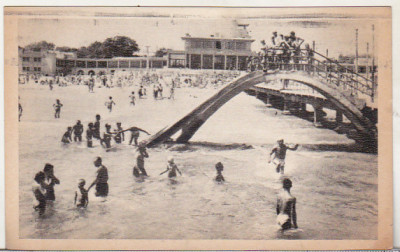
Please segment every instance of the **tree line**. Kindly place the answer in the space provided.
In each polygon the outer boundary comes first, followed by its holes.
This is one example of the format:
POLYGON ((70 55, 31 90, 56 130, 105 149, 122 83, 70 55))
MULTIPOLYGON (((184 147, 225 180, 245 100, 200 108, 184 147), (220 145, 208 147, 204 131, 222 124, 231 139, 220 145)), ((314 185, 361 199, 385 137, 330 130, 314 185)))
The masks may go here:
MULTIPOLYGON (((25 49, 30 50, 38 51, 43 50, 54 50, 64 52, 76 52, 78 58, 102 58, 125 57, 130 57, 139 56, 135 54, 140 50, 138 45, 135 40, 125 36, 116 36, 114 37, 105 39, 103 42, 96 41, 92 43, 86 47, 75 48, 63 46, 64 47, 56 47, 54 43, 50 43, 46 41, 42 41, 30 44, 25 47, 25 49)), ((155 57, 161 57, 167 54, 167 49, 161 48, 156 52, 155 57)))

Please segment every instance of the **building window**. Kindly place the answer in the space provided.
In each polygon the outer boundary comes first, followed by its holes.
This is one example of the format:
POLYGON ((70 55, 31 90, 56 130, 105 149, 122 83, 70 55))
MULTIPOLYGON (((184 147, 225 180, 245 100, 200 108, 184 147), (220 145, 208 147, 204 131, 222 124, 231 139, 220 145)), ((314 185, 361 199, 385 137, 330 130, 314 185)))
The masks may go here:
POLYGON ((39 71, 41 71, 41 67, 37 67, 37 71, 41 72, 39 71))
POLYGON ((140 68, 140 61, 130 61, 130 67, 133 68, 140 68))
POLYGON ((30 67, 23 67, 23 71, 30 71, 30 67))
POLYGON ((76 66, 81 68, 85 68, 86 66, 85 61, 76 61, 76 66))
POLYGON ((25 62, 29 62, 29 59, 31 58, 27 57, 23 57, 23 61, 25 62))
POLYGON ((246 50, 246 43, 244 42, 236 42, 236 49, 239 50, 246 50))
POLYGON ((197 49, 195 48, 199 49, 197 48, 202 48, 203 46, 203 42, 201 41, 192 41, 191 44, 191 48, 197 49))
POLYGON ((34 57, 34 62, 41 62, 41 58, 39 57, 34 57))
POLYGON ((96 68, 96 61, 87 61, 87 67, 90 68, 96 68))
POLYGON ((119 61, 119 68, 128 68, 129 66, 129 61, 119 61))
POLYGON ((107 68, 107 61, 98 61, 97 63, 97 67, 100 68, 107 68))
POLYGON ((108 67, 111 68, 117 68, 118 66, 118 61, 114 60, 110 60, 112 61, 108 61, 108 67))
POLYGON ((216 49, 222 49, 221 41, 216 41, 216 49))
POLYGON ((226 49, 234 50, 235 49, 234 42, 226 42, 226 49))
POLYGON ((204 48, 213 48, 213 42, 211 41, 205 41, 204 44, 204 48))

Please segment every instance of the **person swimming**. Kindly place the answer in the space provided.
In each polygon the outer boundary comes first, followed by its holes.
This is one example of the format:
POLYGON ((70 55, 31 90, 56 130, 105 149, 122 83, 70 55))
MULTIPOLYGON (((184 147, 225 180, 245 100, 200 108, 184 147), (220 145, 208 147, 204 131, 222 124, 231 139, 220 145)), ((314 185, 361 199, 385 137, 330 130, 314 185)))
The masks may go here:
POLYGON ((159 174, 161 175, 167 172, 168 172, 168 177, 170 178, 174 178, 177 176, 176 173, 177 170, 182 177, 182 174, 180 170, 179 170, 177 166, 174 162, 174 159, 171 155, 167 160, 167 169, 163 172, 159 174))
POLYGON ((218 162, 215 166, 215 167, 217 171, 217 176, 215 177, 215 181, 220 182, 224 182, 225 180, 222 174, 223 168, 224 168, 222 163, 220 162, 218 162))
POLYGON ((86 208, 89 202, 88 194, 88 190, 87 190, 84 188, 85 184, 86 183, 84 179, 80 179, 78 185, 78 189, 75 193, 74 205, 79 208, 86 208))
POLYGON ((286 177, 282 182, 283 189, 278 195, 276 207, 277 217, 277 223, 280 227, 282 232, 289 229, 293 228, 298 229, 297 223, 296 204, 296 198, 291 195, 290 190, 292 186, 292 181, 286 177))

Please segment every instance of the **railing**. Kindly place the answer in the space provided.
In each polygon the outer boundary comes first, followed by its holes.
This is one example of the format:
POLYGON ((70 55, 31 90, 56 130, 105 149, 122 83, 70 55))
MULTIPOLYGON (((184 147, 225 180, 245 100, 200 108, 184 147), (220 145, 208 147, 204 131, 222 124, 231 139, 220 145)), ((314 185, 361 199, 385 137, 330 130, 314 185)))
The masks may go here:
POLYGON ((329 58, 324 56, 316 51, 304 49, 299 50, 293 49, 286 49, 274 48, 265 51, 265 55, 258 57, 254 57, 249 64, 250 70, 272 70, 303 71, 311 75, 315 75, 323 79, 330 84, 336 85, 344 90, 349 90, 353 96, 358 95, 358 92, 369 96, 373 102, 374 99, 376 86, 374 80, 371 80, 361 75, 329 58))

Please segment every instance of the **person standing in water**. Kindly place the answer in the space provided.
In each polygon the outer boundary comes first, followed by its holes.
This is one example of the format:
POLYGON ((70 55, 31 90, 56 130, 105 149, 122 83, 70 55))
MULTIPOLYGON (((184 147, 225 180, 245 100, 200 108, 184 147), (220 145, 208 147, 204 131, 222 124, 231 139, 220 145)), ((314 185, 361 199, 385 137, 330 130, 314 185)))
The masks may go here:
POLYGON ((108 180, 108 172, 107 168, 103 165, 102 166, 102 161, 101 157, 97 157, 95 161, 94 162, 95 167, 98 168, 96 178, 90 186, 89 185, 88 192, 95 184, 96 186, 96 194, 95 192, 96 197, 105 197, 107 196, 109 191, 108 180))
POLYGON ((277 222, 280 227, 282 232, 291 228, 298 229, 297 223, 296 204, 296 198, 291 195, 290 190, 292 186, 292 182, 289 178, 285 178, 282 183, 283 185, 283 189, 278 195, 276 207, 277 217, 277 222))
POLYGON ((215 168, 217 172, 217 176, 215 177, 215 181, 220 182, 224 182, 225 180, 222 174, 223 168, 224 168, 222 163, 220 162, 218 162, 215 166, 215 168))
POLYGON ((74 205, 79 208, 86 208, 89 202, 88 194, 88 190, 87 190, 84 188, 85 184, 86 183, 84 179, 80 179, 78 185, 78 189, 75 193, 74 205))
POLYGON ((44 182, 45 178, 45 174, 41 171, 36 174, 34 178, 35 182, 32 187, 32 189, 35 199, 35 204, 33 208, 37 211, 39 212, 39 216, 43 216, 45 212, 46 208, 46 196, 45 198, 46 193, 45 184, 44 182))
POLYGON ((53 201, 55 201, 56 197, 55 196, 54 187, 56 184, 60 184, 60 182, 58 178, 54 176, 54 167, 52 164, 46 163, 43 172, 44 170, 45 177, 44 181, 46 189, 46 196, 45 194, 46 200, 53 201))
POLYGON ((76 124, 73 126, 72 130, 74 134, 74 141, 77 142, 77 141, 81 142, 82 140, 82 134, 84 130, 80 120, 78 120, 76 124))
POLYGON ((55 110, 55 118, 60 118, 61 108, 64 105, 62 104, 61 104, 59 99, 56 99, 56 103, 54 105, 53 103, 53 107, 55 110))
POLYGON ((87 147, 91 148, 92 146, 93 148, 93 142, 92 142, 94 127, 93 128, 93 123, 89 123, 88 125, 88 129, 86 131, 87 147))
POLYGON ((141 143, 136 151, 136 164, 133 169, 133 175, 136 177, 144 176, 148 176, 146 171, 144 167, 144 159, 149 157, 148 153, 147 152, 146 147, 144 143, 141 143))
MULTIPOLYGON (((21 104, 19 101, 18 105, 19 117, 18 118, 20 122, 20 119, 22 116, 23 109, 21 104)), ((20 100, 20 96, 18 99, 20 100)))
POLYGON ((110 149, 111 147, 112 132, 111 131, 111 125, 107 124, 105 125, 106 131, 105 133, 104 131, 103 138, 100 142, 102 146, 106 148, 106 149, 110 149), (104 146, 103 144, 104 142, 104 146))
POLYGON ((148 135, 149 135, 151 134, 146 131, 140 128, 136 127, 131 127, 128 129, 124 131, 131 131, 131 139, 130 137, 129 145, 131 145, 133 140, 134 140, 135 146, 138 146, 138 139, 140 134, 140 130, 141 131, 147 134, 148 135))
POLYGON ((274 146, 270 154, 270 155, 268 163, 273 162, 276 166, 276 172, 279 173, 284 174, 284 170, 286 153, 287 150, 293 150, 293 151, 297 150, 298 146, 298 144, 292 147, 285 144, 283 139, 281 139, 277 141, 277 145, 274 146), (272 160, 272 158, 273 154, 274 156, 272 160))
POLYGON ((115 142, 118 144, 122 143, 123 140, 124 142, 124 135, 123 128, 121 126, 121 122, 118 122, 116 123, 117 129, 114 130, 115 134, 116 134, 114 138, 115 142))
POLYGON ((101 118, 99 114, 97 114, 96 117, 96 122, 94 123, 93 130, 93 137, 99 140, 100 140, 101 136, 100 138, 100 120, 101 118))
POLYGON ((163 172, 159 174, 161 175, 167 172, 168 172, 168 177, 170 178, 174 178, 177 176, 176 173, 177 170, 182 177, 182 174, 180 170, 179 170, 177 166, 174 162, 174 158, 171 156, 169 157, 168 158, 167 169, 163 172))

